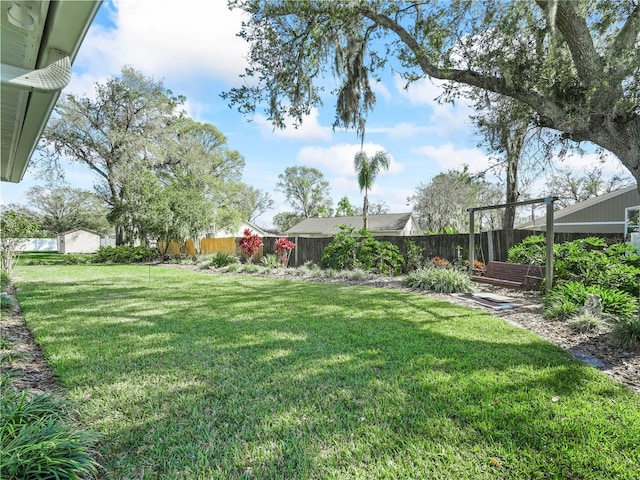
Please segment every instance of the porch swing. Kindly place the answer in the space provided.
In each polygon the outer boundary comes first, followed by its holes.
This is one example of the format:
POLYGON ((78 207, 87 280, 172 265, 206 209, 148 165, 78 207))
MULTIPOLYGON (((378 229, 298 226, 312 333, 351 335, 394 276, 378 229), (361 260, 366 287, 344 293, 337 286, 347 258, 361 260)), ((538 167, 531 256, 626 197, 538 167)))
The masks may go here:
POLYGON ((468 208, 469 216, 469 271, 473 281, 511 288, 528 289, 535 289, 544 278, 546 292, 551 289, 553 282, 553 253, 554 233, 553 229, 554 219, 554 212, 553 205, 557 197, 546 197, 537 199, 496 205, 468 208), (545 203, 547 211, 546 220, 546 261, 545 266, 516 264, 507 262, 490 261, 486 263, 486 269, 483 276, 474 275, 475 253, 475 212, 515 206, 531 205, 545 203))

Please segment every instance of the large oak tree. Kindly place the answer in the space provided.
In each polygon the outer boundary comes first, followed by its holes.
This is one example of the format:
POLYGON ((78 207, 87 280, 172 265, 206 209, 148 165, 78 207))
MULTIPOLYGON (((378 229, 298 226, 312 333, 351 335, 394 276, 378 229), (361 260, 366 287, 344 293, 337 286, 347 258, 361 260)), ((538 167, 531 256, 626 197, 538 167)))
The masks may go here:
POLYGON ((86 165, 96 174, 96 190, 110 210, 109 218, 115 226, 118 244, 148 237, 153 232, 184 232, 181 237, 193 236, 194 240, 213 222, 241 221, 230 199, 239 190, 244 161, 239 152, 228 149, 226 137, 213 125, 196 122, 184 116, 180 108, 185 99, 175 95, 160 82, 129 67, 124 67, 120 74, 96 85, 94 96, 69 94, 61 98, 43 135, 44 162, 49 168, 63 158, 86 165), (151 199, 159 201, 158 205, 149 205, 151 199), (164 213, 170 207, 171 215, 164 213))
POLYGON ((452 99, 460 93, 460 86, 476 88, 516 99, 532 109, 536 125, 557 130, 566 141, 591 142, 615 154, 636 179, 640 179, 640 2, 633 0, 592 1, 588 0, 499 0, 444 2, 435 1, 285 0, 266 2, 259 0, 232 0, 229 4, 250 14, 240 33, 251 45, 246 85, 228 91, 225 96, 243 112, 251 113, 262 106, 275 126, 283 127, 288 116, 301 121, 311 108, 322 103, 325 75, 333 73, 339 83, 335 93, 336 125, 356 128, 363 135, 367 112, 374 106, 375 97, 370 83, 384 70, 393 69, 409 83, 428 77, 447 81, 446 98, 452 99))

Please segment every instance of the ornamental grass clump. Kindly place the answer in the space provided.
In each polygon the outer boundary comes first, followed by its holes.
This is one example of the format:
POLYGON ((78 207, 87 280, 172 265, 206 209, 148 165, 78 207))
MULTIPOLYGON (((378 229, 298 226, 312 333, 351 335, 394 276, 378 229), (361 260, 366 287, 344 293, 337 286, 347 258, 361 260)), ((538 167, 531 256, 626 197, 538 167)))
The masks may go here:
POLYGON ((625 349, 634 350, 640 350, 640 320, 637 316, 629 318, 624 318, 620 319, 615 323, 612 334, 615 342, 625 349))
POLYGON ((570 319, 568 323, 569 327, 574 331, 578 333, 595 333, 603 330, 606 323, 601 316, 592 313, 584 312, 570 319))
POLYGON ((92 456, 93 452, 88 446, 94 439, 85 432, 75 430, 68 423, 68 403, 45 394, 28 397, 26 393, 15 392, 5 388, 0 398, 0 444, 1 448, 0 477, 4 479, 75 479, 98 476, 98 464, 92 456))
POLYGON ((423 290, 430 290, 443 293, 469 293, 472 289, 472 283, 470 277, 466 272, 452 268, 442 268, 430 266, 425 266, 407 274, 407 278, 406 283, 408 287, 423 290))

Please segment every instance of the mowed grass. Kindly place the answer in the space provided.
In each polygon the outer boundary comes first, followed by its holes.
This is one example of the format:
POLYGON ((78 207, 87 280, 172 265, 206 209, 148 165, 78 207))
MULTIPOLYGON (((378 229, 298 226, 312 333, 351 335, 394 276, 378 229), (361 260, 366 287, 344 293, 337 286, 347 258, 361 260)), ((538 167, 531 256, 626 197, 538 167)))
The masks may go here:
POLYGON ((19 298, 26 320, 79 412, 83 426, 98 433, 103 478, 129 479, 640 479, 640 398, 596 370, 572 359, 567 353, 529 333, 482 312, 401 291, 234 276, 217 276, 158 267, 156 266, 26 266, 17 268, 19 298))

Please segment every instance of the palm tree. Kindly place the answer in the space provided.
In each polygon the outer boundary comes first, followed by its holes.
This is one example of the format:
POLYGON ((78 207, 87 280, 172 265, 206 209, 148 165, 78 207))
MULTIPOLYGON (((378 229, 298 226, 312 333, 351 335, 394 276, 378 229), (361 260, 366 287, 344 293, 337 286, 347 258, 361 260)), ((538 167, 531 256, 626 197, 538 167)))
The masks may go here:
POLYGON ((372 187, 377 176, 381 169, 389 170, 389 155, 383 151, 379 151, 370 159, 362 149, 356 155, 354 159, 354 167, 358 175, 358 181, 361 193, 364 189, 363 219, 364 223, 364 229, 368 229, 368 190, 372 187))

